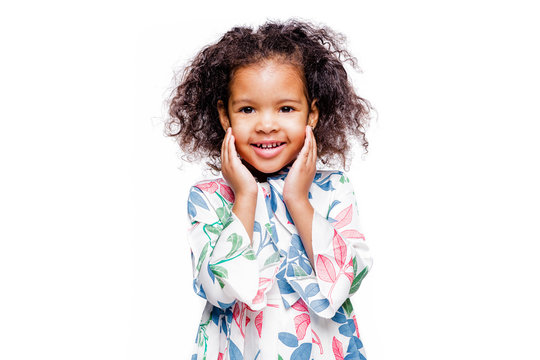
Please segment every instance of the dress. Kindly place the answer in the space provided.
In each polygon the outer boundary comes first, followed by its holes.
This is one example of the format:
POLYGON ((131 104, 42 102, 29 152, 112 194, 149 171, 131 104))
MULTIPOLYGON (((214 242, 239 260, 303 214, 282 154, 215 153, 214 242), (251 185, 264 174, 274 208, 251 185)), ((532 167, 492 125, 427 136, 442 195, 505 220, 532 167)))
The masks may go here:
POLYGON ((268 360, 365 359, 365 352, 359 336, 355 313, 349 298, 356 292, 362 280, 372 266, 372 259, 363 235, 359 230, 358 211, 352 185, 342 171, 317 171, 309 195, 309 200, 314 209, 312 228, 312 246, 316 271, 312 267, 297 231, 282 199, 284 180, 291 167, 287 167, 263 183, 259 183, 252 243, 240 219, 231 210, 235 199, 232 191, 223 178, 200 181, 191 187, 188 200, 188 214, 191 225, 188 233, 193 269, 193 288, 196 294, 207 300, 195 338, 191 360, 268 360))

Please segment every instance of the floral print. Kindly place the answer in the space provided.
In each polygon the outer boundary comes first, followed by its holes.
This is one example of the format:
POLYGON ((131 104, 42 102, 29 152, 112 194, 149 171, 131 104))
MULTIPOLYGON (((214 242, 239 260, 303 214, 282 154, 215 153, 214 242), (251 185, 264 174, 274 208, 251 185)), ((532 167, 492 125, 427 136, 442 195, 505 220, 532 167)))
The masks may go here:
POLYGON ((266 183, 258 183, 259 190, 255 214, 252 243, 242 223, 231 210, 234 202, 234 194, 224 179, 204 180, 191 187, 188 202, 188 214, 191 225, 188 233, 193 269, 193 288, 195 293, 207 301, 195 339, 192 360, 239 360, 293 359, 297 360, 336 359, 343 360, 366 359, 350 297, 358 290, 362 280, 371 268, 372 259, 359 225, 357 205, 352 185, 346 175, 339 171, 317 171, 309 193, 309 200, 315 211, 312 224, 312 245, 315 264, 313 268, 282 197, 284 181, 290 168, 286 168, 277 175, 268 178, 266 183))

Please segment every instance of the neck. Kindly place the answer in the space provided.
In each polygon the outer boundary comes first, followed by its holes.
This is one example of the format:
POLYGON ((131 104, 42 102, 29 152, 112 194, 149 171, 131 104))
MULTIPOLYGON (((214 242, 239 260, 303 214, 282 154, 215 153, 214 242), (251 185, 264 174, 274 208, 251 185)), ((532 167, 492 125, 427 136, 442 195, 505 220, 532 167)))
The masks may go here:
POLYGON ((278 170, 278 171, 270 173, 265 173, 260 171, 254 167, 250 164, 243 160, 242 161, 243 163, 248 169, 254 177, 258 182, 266 182, 268 177, 271 177, 276 175, 284 168, 290 165, 290 164, 285 165, 283 168, 278 170))

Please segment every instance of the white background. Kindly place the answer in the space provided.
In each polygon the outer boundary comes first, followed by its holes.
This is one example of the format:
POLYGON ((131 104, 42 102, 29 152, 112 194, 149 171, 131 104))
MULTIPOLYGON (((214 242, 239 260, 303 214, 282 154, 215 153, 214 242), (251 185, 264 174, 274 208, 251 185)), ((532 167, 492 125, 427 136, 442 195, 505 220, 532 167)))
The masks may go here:
POLYGON ((348 36, 350 50, 356 56, 364 73, 351 73, 360 94, 372 102, 379 114, 369 131, 370 151, 364 159, 357 155, 349 174, 354 182, 366 237, 374 255, 374 267, 353 299, 368 360, 425 359, 540 359, 539 262, 540 221, 539 128, 540 63, 538 14, 531 1, 341 1, 209 2, 66 1, 28 2, 0 6, 0 153, 2 168, 0 192, 0 359, 189 359, 204 301, 193 293, 189 248, 186 241, 186 198, 190 183, 207 175, 194 166, 181 167, 177 145, 163 135, 164 106, 174 73, 194 54, 234 25, 259 25, 267 19, 284 19, 294 16, 328 25, 348 36))

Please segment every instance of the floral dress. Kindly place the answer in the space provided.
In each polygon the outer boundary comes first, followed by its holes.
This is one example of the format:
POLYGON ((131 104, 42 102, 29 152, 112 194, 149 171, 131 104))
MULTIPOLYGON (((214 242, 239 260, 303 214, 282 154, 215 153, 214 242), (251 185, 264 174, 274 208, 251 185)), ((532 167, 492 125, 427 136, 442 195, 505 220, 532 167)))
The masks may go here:
POLYGON ((349 298, 357 291, 361 282, 372 266, 372 259, 363 235, 360 231, 357 206, 352 184, 344 173, 339 171, 317 171, 309 193, 309 200, 314 209, 312 228, 312 246, 315 264, 313 269, 293 221, 283 201, 282 194, 285 179, 291 167, 287 167, 263 183, 259 183, 252 242, 241 221, 231 210, 234 202, 234 194, 223 178, 197 182, 190 190, 188 202, 188 214, 191 224, 188 234, 193 268, 193 288, 195 293, 207 301, 196 334, 191 360, 268 360, 365 359, 365 352, 360 338, 355 314, 349 298))

